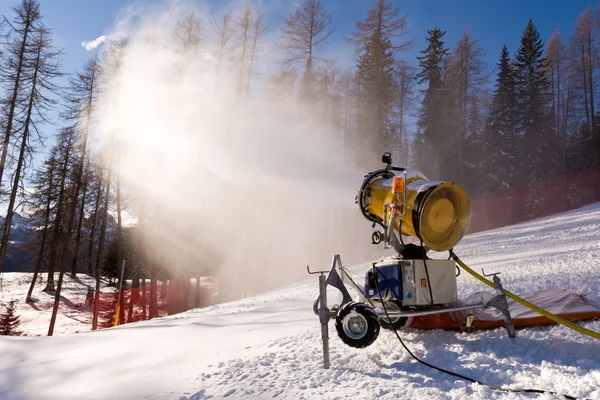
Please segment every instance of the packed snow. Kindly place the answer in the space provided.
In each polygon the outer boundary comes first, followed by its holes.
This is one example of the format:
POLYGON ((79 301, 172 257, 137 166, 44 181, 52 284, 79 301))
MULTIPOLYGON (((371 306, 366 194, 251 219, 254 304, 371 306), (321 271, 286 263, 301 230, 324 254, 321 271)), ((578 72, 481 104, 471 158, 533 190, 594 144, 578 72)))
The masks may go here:
MULTIPOLYGON (((415 398, 442 399, 537 398, 537 395, 498 392, 483 386, 466 382, 419 364, 403 350, 392 332, 382 330, 377 341, 367 349, 353 349, 342 344, 330 323, 331 368, 323 371, 319 321, 312 311, 312 304, 318 293, 317 278, 308 276, 305 281, 263 295, 172 316, 99 331, 50 337, 0 337, 0 399, 169 399, 192 400, 213 398, 302 399, 382 399, 415 398)), ((545 389, 583 398, 600 399, 600 342, 561 326, 518 329, 516 342, 509 340, 504 329, 466 333, 450 331, 421 331, 410 328, 399 331, 404 341, 416 355, 427 361, 496 386, 545 389)), ((593 302, 600 304, 600 202, 568 213, 468 236, 454 250, 467 264, 477 270, 500 273, 505 288, 517 294, 557 287, 584 294, 593 302)), ((474 292, 488 289, 463 271, 458 282, 459 297, 464 299, 474 292)), ((600 320, 582 323, 586 328, 600 332, 600 320)), ((359 276, 368 268, 366 264, 352 268, 359 276)), ((333 288, 329 294, 330 306, 339 298, 333 288)), ((301 256, 297 256, 299 268, 305 268, 301 256)), ((539 398, 563 398, 559 396, 544 395, 539 398)), ((330 266, 310 266, 322 269, 330 266)))
MULTIPOLYGON (((0 287, 0 304, 6 304, 12 300, 16 300, 16 313, 20 318, 20 324, 18 329, 24 336, 43 336, 47 335, 50 320, 55 297, 54 293, 47 293, 41 290, 46 286, 47 273, 39 275, 32 295, 32 302, 26 304, 25 299, 31 283, 32 273, 9 272, 2 274, 2 279, 0 287)), ((61 300, 58 311, 54 335, 77 333, 91 330, 91 319, 90 306, 85 303, 88 288, 95 287, 95 281, 90 275, 80 274, 73 279, 69 274, 65 274, 61 294, 61 300)), ((55 273, 55 280, 58 281, 58 273, 55 273)), ((106 290, 105 285, 102 281, 102 289, 106 290)))

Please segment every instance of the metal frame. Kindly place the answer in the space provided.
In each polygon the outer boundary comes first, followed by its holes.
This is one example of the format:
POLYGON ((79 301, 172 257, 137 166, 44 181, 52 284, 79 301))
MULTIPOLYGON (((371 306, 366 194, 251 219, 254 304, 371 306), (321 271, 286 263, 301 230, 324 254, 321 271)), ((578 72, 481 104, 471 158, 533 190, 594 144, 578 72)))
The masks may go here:
MULTIPOLYGON (((402 197, 402 209, 401 213, 390 213, 391 217, 388 222, 388 210, 400 205, 395 202, 397 199, 399 204, 400 200, 396 198, 400 195, 398 193, 394 193, 393 202, 384 205, 383 223, 386 225, 384 235, 384 248, 388 249, 392 247, 399 252, 403 249, 395 247, 402 246, 394 236, 394 224, 396 220, 402 220, 406 213, 407 205, 406 201, 407 187, 406 171, 402 171, 402 177, 404 181, 402 197)), ((401 236, 401 224, 399 224, 398 235, 401 236)))
MULTIPOLYGON (((329 329, 328 324, 331 319, 335 319, 341 306, 348 304, 352 299, 345 285, 350 285, 360 294, 361 300, 366 301, 380 318, 386 317, 386 311, 382 308, 379 300, 374 300, 365 296, 363 288, 354 281, 342 264, 340 256, 336 254, 333 258, 331 270, 311 271, 307 265, 308 274, 319 274, 319 297, 314 301, 313 311, 319 318, 321 326, 321 335, 323 347, 323 363, 324 369, 330 369, 329 344, 329 329), (339 289, 342 297, 340 305, 335 305, 330 309, 327 304, 327 284, 339 289)), ((515 331, 510 314, 507 301, 498 274, 489 274, 493 277, 496 290, 496 295, 489 301, 465 305, 406 311, 387 310, 387 316, 394 317, 410 317, 421 316, 468 310, 479 308, 486 308, 493 307, 501 311, 504 317, 508 334, 511 339, 515 339, 515 331)))

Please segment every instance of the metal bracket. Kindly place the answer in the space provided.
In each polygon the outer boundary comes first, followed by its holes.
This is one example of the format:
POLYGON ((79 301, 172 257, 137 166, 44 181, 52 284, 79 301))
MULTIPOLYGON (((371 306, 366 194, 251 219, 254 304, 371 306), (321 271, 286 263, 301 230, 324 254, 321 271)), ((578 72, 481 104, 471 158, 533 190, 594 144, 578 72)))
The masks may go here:
POLYGON ((330 271, 310 271, 310 268, 307 264, 307 273, 312 275, 315 274, 325 274, 329 272, 330 271))
POLYGON ((488 277, 492 276, 494 277, 501 274, 500 272, 492 273, 489 274, 485 274, 483 267, 482 269, 482 274, 484 277, 488 277))
POLYGON ((516 332, 514 326, 512 322, 512 318, 510 314, 507 298, 503 290, 503 287, 500 278, 497 276, 501 273, 494 273, 486 275, 482 269, 483 275, 487 277, 493 276, 493 280, 496 291, 496 295, 489 301, 484 305, 484 309, 485 308, 493 307, 501 311, 504 317, 506 328, 509 336, 513 341, 516 337, 516 332))

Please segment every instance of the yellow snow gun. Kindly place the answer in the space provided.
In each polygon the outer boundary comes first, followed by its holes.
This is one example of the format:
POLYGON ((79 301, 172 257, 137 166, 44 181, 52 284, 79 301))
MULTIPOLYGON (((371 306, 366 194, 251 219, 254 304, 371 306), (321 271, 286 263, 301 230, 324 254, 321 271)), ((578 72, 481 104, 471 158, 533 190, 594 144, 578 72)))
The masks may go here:
MULTIPOLYGON (((503 314, 509 337, 514 339, 515 333, 506 298, 499 277, 494 275, 495 295, 489 294, 480 297, 469 304, 458 303, 456 264, 453 259, 430 259, 427 254, 428 250, 441 251, 451 250, 464 236, 471 220, 471 209, 469 197, 463 186, 453 182, 430 181, 421 172, 393 166, 390 153, 385 153, 382 158, 385 168, 366 174, 355 200, 362 214, 373 224, 373 228, 380 226, 372 235, 373 244, 384 243, 386 247, 393 247, 397 254, 373 263, 365 273, 364 284, 357 280, 355 274, 342 265, 340 256, 335 254, 330 270, 312 271, 307 267, 307 273, 319 275, 319 295, 313 306, 314 313, 319 316, 322 332, 324 368, 329 368, 329 348, 328 321, 335 318, 337 335, 348 346, 362 348, 371 345, 378 337, 380 328, 396 330, 404 327, 409 318, 443 313, 468 311, 478 308, 494 307, 503 314), (333 286, 341 292, 341 302, 330 309, 327 305, 327 286, 333 286), (405 243, 404 237, 418 238, 419 244, 405 243), (355 290, 358 295, 354 300, 346 286, 355 290)), ((474 328, 474 314, 467 314, 460 328, 471 332, 474 328)))
POLYGON ((375 244, 382 242, 393 247, 400 253, 402 249, 402 235, 417 237, 426 248, 436 251, 444 251, 453 248, 463 237, 469 225, 471 217, 471 208, 468 194, 462 186, 453 182, 429 181, 421 172, 392 166, 390 153, 385 153, 381 160, 386 164, 385 168, 367 174, 360 189, 356 200, 362 213, 374 226, 379 225, 383 230, 374 232, 372 238, 375 244), (398 238, 392 233, 398 232, 398 238))

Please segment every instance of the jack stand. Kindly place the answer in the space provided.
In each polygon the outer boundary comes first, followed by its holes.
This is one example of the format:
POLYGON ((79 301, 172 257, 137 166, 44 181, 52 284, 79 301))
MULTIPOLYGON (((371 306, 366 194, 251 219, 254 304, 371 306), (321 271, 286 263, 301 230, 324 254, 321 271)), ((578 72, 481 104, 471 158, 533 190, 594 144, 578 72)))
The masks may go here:
POLYGON ((311 271, 307 265, 307 271, 310 275, 319 274, 319 296, 313 305, 313 312, 319 316, 321 327, 321 334, 323 346, 323 355, 324 369, 329 369, 330 365, 329 348, 329 335, 328 324, 331 319, 335 318, 339 310, 339 306, 335 305, 330 310, 327 306, 327 285, 333 286, 342 292, 343 300, 344 305, 352 300, 350 295, 344 285, 342 280, 337 272, 336 268, 339 264, 340 269, 342 267, 340 255, 335 255, 333 259, 332 268, 328 271, 311 271))
POLYGON ((493 281, 495 286, 496 294, 490 301, 485 304, 484 308, 493 307, 501 311, 504 317, 506 328, 509 336, 513 341, 516 337, 516 332, 512 321, 506 296, 503 290, 502 284, 500 278, 497 276, 501 273, 494 273, 486 275, 482 268, 482 274, 486 277, 493 276, 493 281))
POLYGON ((324 369, 329 369, 330 365, 329 350, 329 344, 328 323, 330 319, 336 315, 327 306, 327 297, 326 288, 327 284, 325 274, 330 271, 310 271, 309 266, 307 266, 307 272, 310 274, 319 274, 319 296, 313 306, 313 310, 319 317, 321 325, 321 332, 323 348, 323 357, 324 369))

